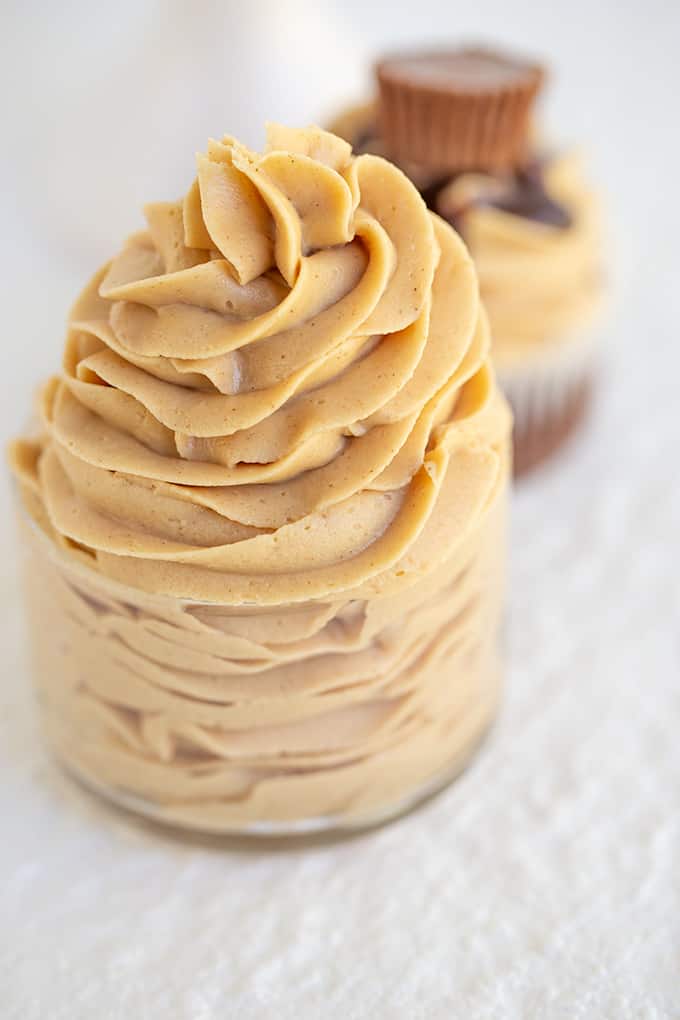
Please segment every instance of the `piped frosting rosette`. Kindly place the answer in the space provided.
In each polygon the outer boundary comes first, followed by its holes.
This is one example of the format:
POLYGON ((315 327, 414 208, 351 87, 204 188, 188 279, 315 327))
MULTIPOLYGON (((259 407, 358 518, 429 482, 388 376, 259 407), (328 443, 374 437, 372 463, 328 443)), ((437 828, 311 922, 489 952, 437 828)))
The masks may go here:
POLYGON ((377 156, 352 157, 349 145, 324 132, 270 127, 266 152, 259 156, 228 137, 198 157, 198 176, 183 202, 147 205, 148 230, 132 236, 119 256, 95 276, 72 310, 62 376, 48 387, 42 401, 48 439, 36 461, 37 483, 54 533, 92 554, 96 567, 113 578, 153 591, 199 599, 263 604, 295 602, 355 589, 386 590, 422 561, 399 563, 412 549, 432 546, 423 528, 443 511, 453 541, 475 522, 498 482, 508 421, 488 368, 488 335, 471 260, 455 233, 432 215, 402 173, 377 156))
POLYGON ((228 138, 210 143, 184 201, 146 206, 147 229, 131 237, 119 255, 95 275, 72 310, 62 372, 42 393, 43 435, 16 443, 12 455, 27 509, 73 565, 81 578, 35 586, 43 622, 69 607, 55 626, 74 628, 62 672, 68 676, 70 654, 92 667, 85 685, 75 687, 69 720, 55 708, 55 740, 79 771, 163 804, 174 818, 214 828, 273 815, 282 818, 346 809, 375 806, 383 795, 375 782, 366 801, 367 759, 378 776, 393 752, 392 794, 401 768, 424 780, 450 758, 451 699, 473 698, 481 671, 490 674, 502 579, 502 496, 508 473, 509 415, 488 365, 489 334, 470 257, 454 230, 429 211, 401 171, 377 156, 353 157, 348 144, 318 129, 298 131, 271 125, 263 155, 228 138), (441 687, 441 657, 455 646, 468 664, 465 683, 441 687), (84 714, 99 737, 74 742, 75 720, 84 714), (318 770, 341 767, 331 791, 318 770), (434 677, 448 712, 435 713, 434 677))

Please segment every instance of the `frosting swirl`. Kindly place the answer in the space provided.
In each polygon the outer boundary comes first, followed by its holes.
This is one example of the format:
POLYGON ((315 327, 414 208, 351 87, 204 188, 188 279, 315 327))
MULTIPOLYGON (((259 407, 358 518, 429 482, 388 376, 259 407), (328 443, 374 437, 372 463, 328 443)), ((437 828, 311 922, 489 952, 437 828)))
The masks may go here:
POLYGON ((438 193, 436 206, 443 215, 456 217, 475 261, 482 297, 493 328, 495 361, 500 373, 524 370, 534 359, 553 355, 562 344, 572 345, 574 334, 590 324, 602 300, 600 228, 596 196, 585 183, 577 154, 571 153, 546 160, 543 172, 546 193, 568 214, 567 225, 548 224, 495 206, 494 199, 503 182, 482 174, 462 174, 438 193))
POLYGON ((297 132, 271 126, 267 151, 259 156, 231 139, 213 143, 198 159, 198 176, 183 202, 147 205, 148 230, 132 236, 119 256, 96 275, 72 309, 62 377, 45 389, 43 411, 49 438, 38 463, 38 478, 50 522, 57 535, 92 552, 97 569, 117 579, 157 592, 236 603, 298 601, 370 583, 384 590, 394 585, 395 566, 421 532, 445 483, 458 494, 462 516, 471 523, 499 469, 489 465, 476 489, 456 478, 461 440, 467 452, 471 430, 488 443, 476 454, 481 464, 508 428, 487 366, 488 338, 470 257, 454 232, 428 213, 415 190, 397 168, 370 154, 352 159, 350 146, 321 131, 297 132))
POLYGON ((184 201, 147 205, 146 225, 88 285, 71 312, 62 373, 45 387, 41 400, 43 435, 15 443, 11 457, 29 512, 67 557, 33 588, 36 615, 68 634, 67 651, 40 671, 61 677, 57 686, 43 679, 54 739, 65 757, 86 774, 161 802, 175 820, 214 817, 208 828, 269 816, 288 818, 347 809, 351 790, 358 811, 368 777, 374 806, 388 796, 379 779, 387 759, 425 779, 454 758, 451 733, 465 690, 479 718, 488 716, 495 684, 494 636, 502 586, 502 494, 507 477, 509 416, 488 364, 489 334, 470 257, 454 230, 427 210, 415 188, 398 169, 375 155, 352 156, 350 145, 319 129, 298 131, 270 125, 265 153, 254 153, 230 137, 210 143, 184 201), (443 655, 454 665, 460 685, 443 683, 443 655), (94 739, 73 740, 86 718, 94 739), (343 765, 331 789, 320 777, 343 765))

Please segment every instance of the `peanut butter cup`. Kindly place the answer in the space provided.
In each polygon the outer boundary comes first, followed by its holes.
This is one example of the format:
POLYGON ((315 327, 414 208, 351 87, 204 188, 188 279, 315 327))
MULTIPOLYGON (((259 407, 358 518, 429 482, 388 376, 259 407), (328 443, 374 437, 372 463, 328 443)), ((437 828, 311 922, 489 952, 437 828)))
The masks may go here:
POLYGON ((544 71, 540 65, 483 48, 463 48, 447 51, 435 51, 388 57, 378 63, 376 70, 380 93, 379 122, 380 134, 394 157, 449 173, 467 170, 501 171, 516 168, 526 157, 531 106, 544 80, 544 71))
POLYGON ((416 186, 428 207, 449 222, 463 237, 475 261, 479 279, 480 295, 490 319, 496 375, 515 414, 514 444, 516 473, 524 473, 552 455, 581 422, 595 378, 600 312, 603 300, 599 203, 584 174, 576 151, 547 148, 533 125, 532 105, 545 77, 540 66, 489 49, 451 48, 382 58, 375 65, 378 93, 369 103, 343 111, 334 129, 363 152, 376 153, 394 161, 416 186))

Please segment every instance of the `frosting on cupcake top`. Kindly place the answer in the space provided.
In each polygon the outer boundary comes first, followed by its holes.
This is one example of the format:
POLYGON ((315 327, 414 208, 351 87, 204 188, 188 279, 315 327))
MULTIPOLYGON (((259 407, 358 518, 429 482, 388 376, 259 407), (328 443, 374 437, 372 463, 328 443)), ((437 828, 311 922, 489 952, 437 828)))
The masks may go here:
POLYGON ((527 169, 525 179, 511 182, 484 174, 462 174, 438 191, 434 203, 437 210, 460 230, 475 260, 483 300, 489 314, 494 336, 494 356, 499 369, 510 370, 526 363, 526 358, 540 358, 545 348, 569 342, 577 332, 591 323, 603 299, 599 210, 595 193, 586 185, 578 153, 572 152, 546 159, 541 166, 527 169))
POLYGON ((270 125, 265 152, 255 153, 228 136, 197 157, 198 175, 183 200, 146 206, 147 229, 131 237, 116 258, 96 274, 72 309, 62 372, 43 390, 43 436, 15 444, 12 457, 30 510, 55 540, 113 579, 154 592, 233 603, 285 604, 347 593, 368 596, 398 592, 437 567, 447 549, 466 538, 501 482, 509 420, 488 365, 489 336, 471 260, 456 232, 430 212, 404 173, 376 155, 353 156, 349 144, 319 129, 294 130, 270 125))

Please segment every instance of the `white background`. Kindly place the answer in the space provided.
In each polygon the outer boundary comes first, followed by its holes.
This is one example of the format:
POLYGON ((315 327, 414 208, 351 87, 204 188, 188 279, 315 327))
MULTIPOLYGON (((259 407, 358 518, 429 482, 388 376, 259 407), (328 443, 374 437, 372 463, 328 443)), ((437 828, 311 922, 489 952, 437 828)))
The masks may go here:
POLYGON ((27 417, 33 385, 58 366, 66 311, 79 286, 139 223, 144 200, 177 197, 192 178, 194 153, 212 135, 230 132, 258 144, 265 118, 301 123, 320 120, 363 90, 371 57, 387 46, 453 38, 499 40, 550 59, 555 73, 544 113, 553 136, 583 143, 606 199, 611 238, 608 270, 614 293, 598 404, 587 435, 556 465, 524 486, 515 500, 508 651, 508 693, 501 721, 471 771, 442 797, 388 829, 337 846, 257 852, 178 841, 141 827, 81 794, 57 773, 41 751, 25 666, 6 478, 0 504, 2 676, 0 686, 0 1015, 3 1020, 342 1018, 669 1020, 680 1016, 680 336, 680 208, 678 122, 680 6, 667 0, 550 3, 418 0, 407 5, 254 0, 249 3, 8 3, 4 0, 0 66, 3 154, 0 182, 3 324, 0 435, 7 439, 27 417))

